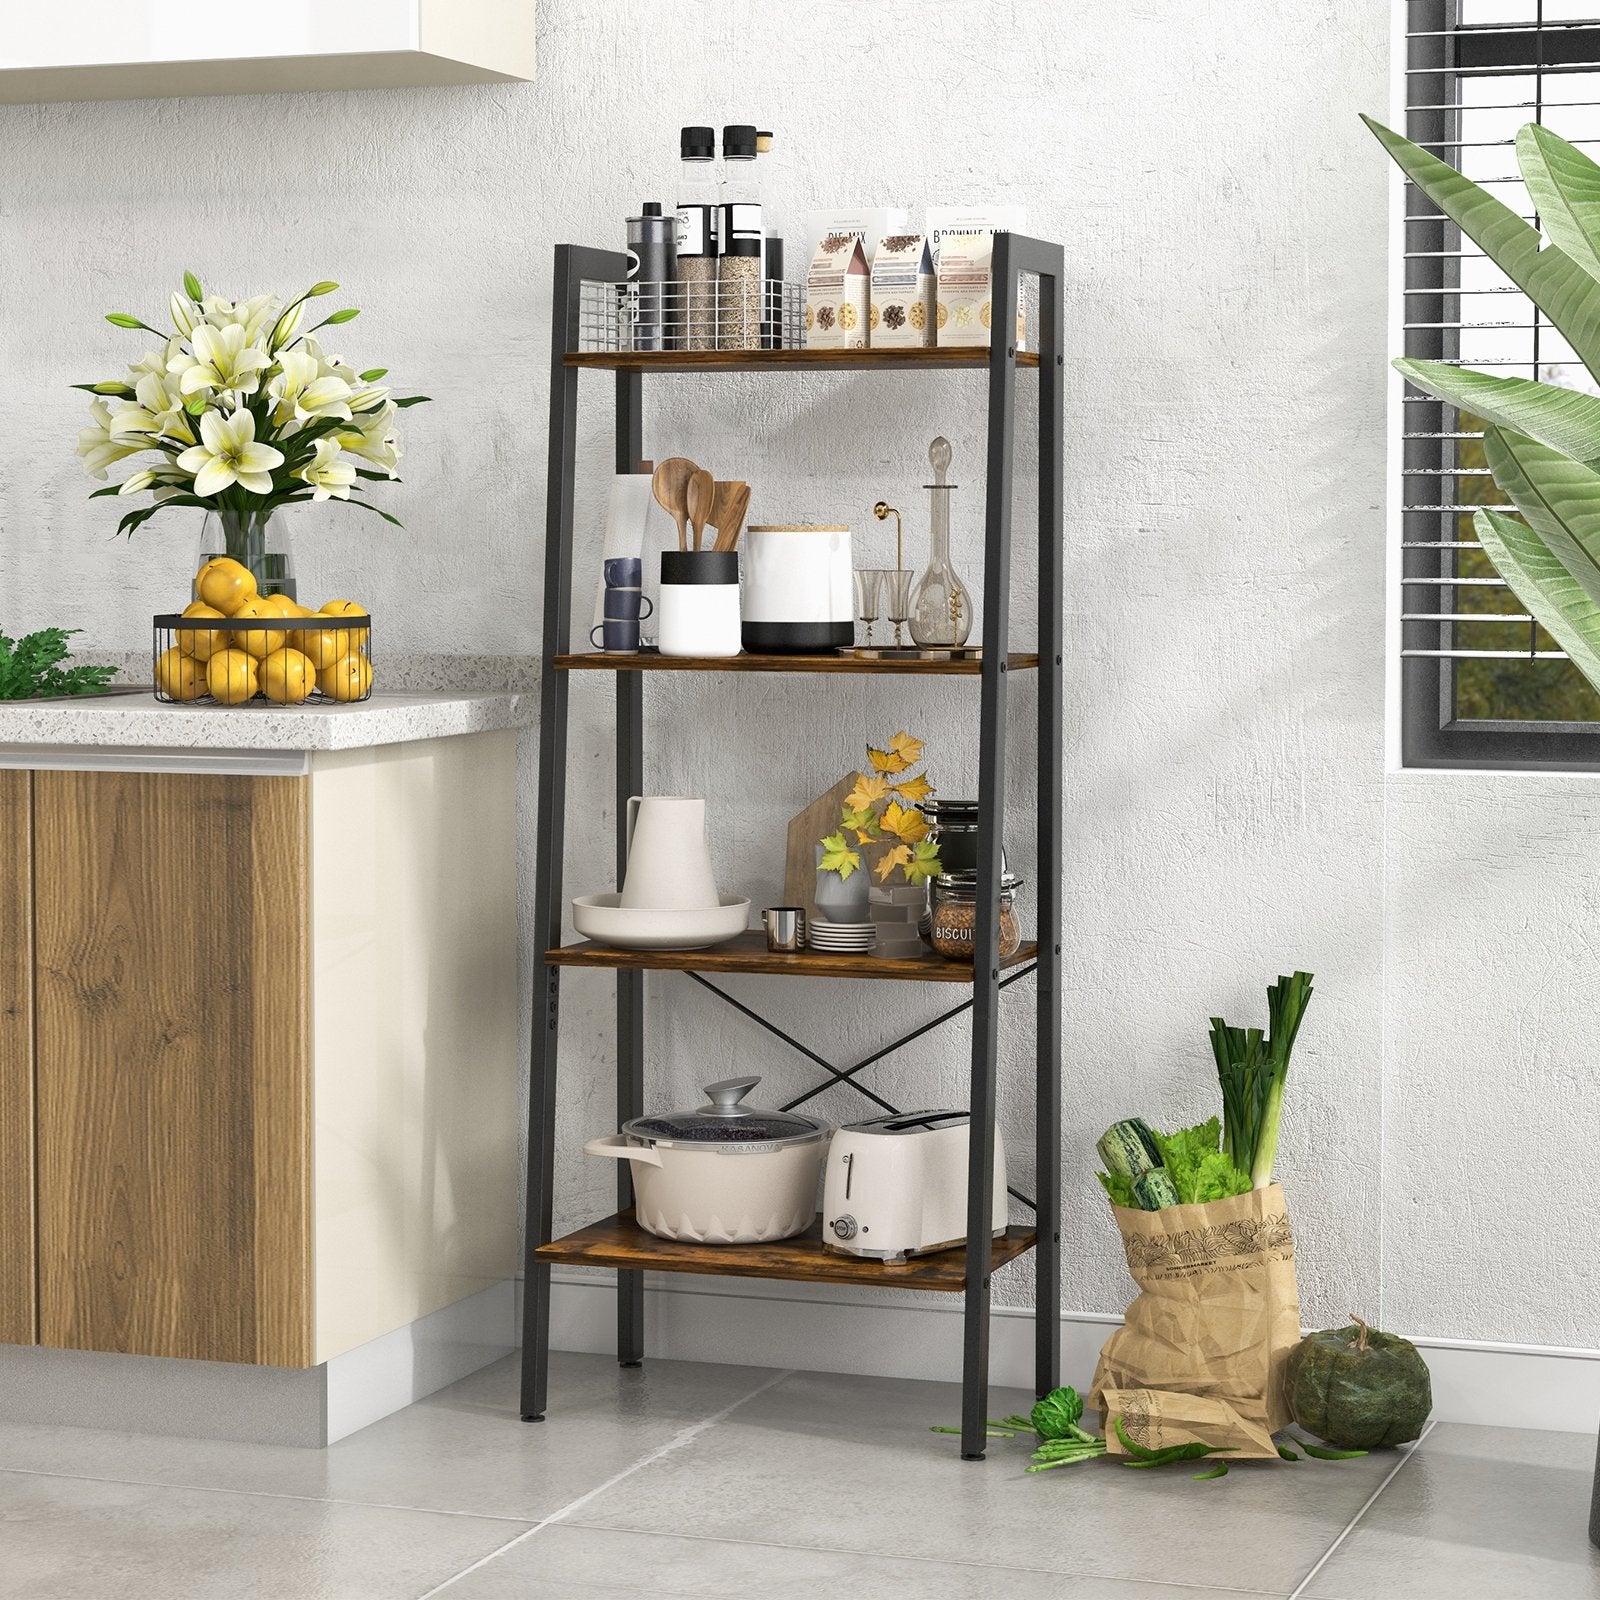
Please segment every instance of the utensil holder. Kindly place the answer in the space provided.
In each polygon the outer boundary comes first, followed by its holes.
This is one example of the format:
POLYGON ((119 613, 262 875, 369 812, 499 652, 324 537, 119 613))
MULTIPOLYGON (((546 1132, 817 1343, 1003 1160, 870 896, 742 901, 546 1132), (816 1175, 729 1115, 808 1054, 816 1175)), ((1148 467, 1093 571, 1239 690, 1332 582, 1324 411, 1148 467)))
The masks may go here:
POLYGON ((667 551, 662 553, 657 615, 658 649, 663 656, 715 658, 736 656, 742 651, 738 552, 697 552, 667 551))

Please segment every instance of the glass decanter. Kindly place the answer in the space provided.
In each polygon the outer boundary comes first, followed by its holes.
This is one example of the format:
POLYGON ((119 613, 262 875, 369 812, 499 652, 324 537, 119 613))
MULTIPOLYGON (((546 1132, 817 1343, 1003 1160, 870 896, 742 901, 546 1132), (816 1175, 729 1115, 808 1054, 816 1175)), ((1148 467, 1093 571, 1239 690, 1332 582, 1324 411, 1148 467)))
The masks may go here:
POLYGON ((942 436, 934 438, 928 453, 935 481, 928 486, 931 498, 931 548, 929 565, 918 581, 912 600, 909 622, 912 638, 918 646, 954 648, 965 645, 972 627, 971 599, 950 561, 949 495, 956 486, 945 482, 952 452, 948 441, 942 436))

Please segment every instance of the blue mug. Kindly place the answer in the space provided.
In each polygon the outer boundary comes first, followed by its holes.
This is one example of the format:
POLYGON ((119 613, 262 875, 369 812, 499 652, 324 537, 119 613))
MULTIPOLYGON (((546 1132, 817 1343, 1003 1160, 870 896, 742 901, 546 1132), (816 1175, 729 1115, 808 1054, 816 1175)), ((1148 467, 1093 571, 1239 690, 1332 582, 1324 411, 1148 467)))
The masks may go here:
POLYGON ((609 617, 591 630, 591 644, 606 653, 637 653, 640 647, 640 624, 638 618, 613 618, 609 617))
POLYGON ((642 561, 640 557, 610 558, 602 563, 605 584, 611 588, 640 588, 642 581, 642 561))

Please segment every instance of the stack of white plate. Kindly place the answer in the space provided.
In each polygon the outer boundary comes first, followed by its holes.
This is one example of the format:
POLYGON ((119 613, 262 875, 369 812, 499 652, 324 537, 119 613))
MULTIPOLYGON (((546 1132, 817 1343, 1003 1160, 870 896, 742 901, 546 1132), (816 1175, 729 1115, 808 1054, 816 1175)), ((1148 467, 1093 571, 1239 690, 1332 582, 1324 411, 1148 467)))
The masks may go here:
POLYGON ((872 922, 850 923, 835 923, 813 918, 808 925, 808 944, 814 950, 835 953, 866 953, 872 949, 875 941, 875 927, 872 922))

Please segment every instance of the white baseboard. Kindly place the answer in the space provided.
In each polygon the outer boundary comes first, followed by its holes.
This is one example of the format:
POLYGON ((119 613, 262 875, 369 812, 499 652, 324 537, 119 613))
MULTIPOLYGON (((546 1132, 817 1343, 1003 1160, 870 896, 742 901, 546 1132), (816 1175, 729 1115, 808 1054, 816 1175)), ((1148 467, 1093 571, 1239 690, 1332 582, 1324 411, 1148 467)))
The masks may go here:
POLYGON ((507 1280, 335 1357, 326 1363, 326 1443, 332 1443, 476 1371, 511 1352, 516 1346, 517 1283, 507 1280))
MULTIPOLYGON (((753 1281, 732 1289, 650 1276, 646 1293, 647 1352, 665 1358, 953 1381, 960 1376, 962 1326, 959 1301, 900 1303, 850 1297, 846 1291, 820 1290, 800 1296, 791 1289, 753 1281)), ((1417 1340, 1432 1373, 1436 1420, 1592 1433, 1600 1419, 1600 1351, 1439 1340, 1417 1340)), ((615 1298, 611 1279, 558 1268, 553 1274, 551 1345, 555 1348, 606 1354, 615 1349, 615 1298)), ((1032 1388, 1034 1321, 1032 1309, 996 1307, 990 1328, 991 1381, 999 1387, 1032 1388)), ((1086 1389, 1100 1346, 1120 1317, 1067 1312, 1060 1317, 1063 1380, 1086 1389)))

